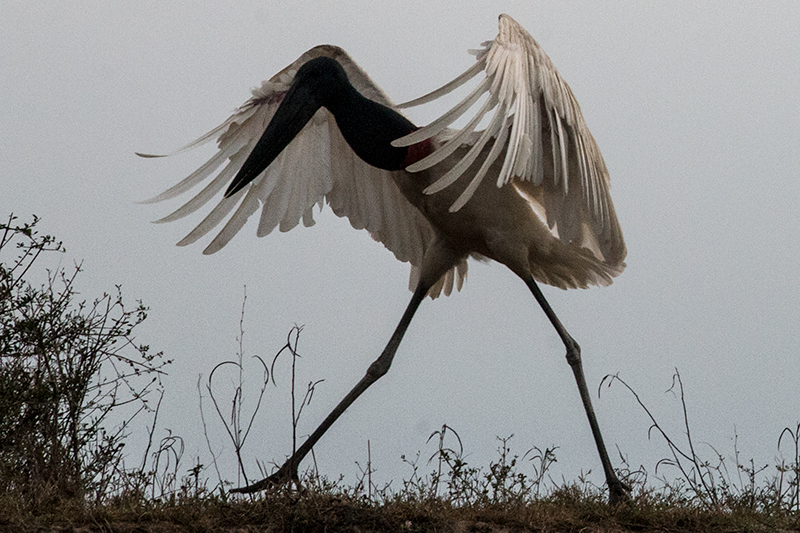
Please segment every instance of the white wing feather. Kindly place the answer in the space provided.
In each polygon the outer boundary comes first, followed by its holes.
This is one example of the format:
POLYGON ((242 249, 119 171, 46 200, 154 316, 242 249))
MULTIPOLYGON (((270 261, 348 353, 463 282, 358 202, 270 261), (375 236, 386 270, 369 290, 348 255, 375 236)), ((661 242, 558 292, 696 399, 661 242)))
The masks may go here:
MULTIPOLYGON (((435 234, 431 225, 401 193, 389 172, 366 165, 349 147, 339 131, 331 114, 323 107, 268 168, 242 190, 229 198, 222 198, 207 215, 178 245, 189 245, 215 229, 233 212, 203 253, 215 253, 225 246, 261 206, 261 214, 257 231, 258 236, 265 236, 277 228, 284 232, 292 229, 302 220, 305 226, 313 225, 312 207, 327 200, 336 215, 348 218, 355 229, 364 229, 395 254, 398 260, 412 263, 412 278, 435 234)), ((253 91, 253 96, 221 125, 199 139, 173 153, 177 153, 217 138, 219 150, 211 159, 182 181, 145 203, 170 199, 208 181, 201 191, 176 210, 156 222, 174 221, 193 213, 218 196, 234 177, 265 130, 289 88, 299 67, 308 60, 322 56, 333 57, 343 66, 351 83, 366 97, 388 106, 393 105, 385 94, 342 49, 327 44, 312 49, 253 91)), ((442 291, 449 294, 454 284, 460 288, 466 275, 466 264, 464 260, 428 293, 435 298, 442 291)), ((146 154, 139 154, 145 157, 162 157, 146 154)))
POLYGON ((503 152, 503 164, 496 178, 498 188, 511 182, 521 195, 530 199, 540 209, 550 229, 562 242, 592 249, 598 258, 609 264, 621 264, 627 252, 609 193, 609 175, 600 151, 586 124, 574 95, 537 42, 508 15, 500 15, 498 36, 476 52, 476 64, 454 80, 427 95, 397 107, 411 107, 442 97, 483 72, 485 77, 467 97, 431 124, 393 142, 394 146, 407 146, 427 139, 447 137, 450 141, 435 143, 439 147, 425 158, 408 167, 407 171, 416 172, 433 167, 462 144, 473 145, 464 158, 424 191, 432 195, 453 184, 469 169, 490 139, 494 144, 490 153, 465 190, 449 209, 457 212, 474 194, 494 160, 503 152), (444 132, 444 128, 471 109, 480 97, 488 93, 488 98, 459 133, 444 132), (494 112, 485 131, 472 134, 476 123, 494 108, 494 112))

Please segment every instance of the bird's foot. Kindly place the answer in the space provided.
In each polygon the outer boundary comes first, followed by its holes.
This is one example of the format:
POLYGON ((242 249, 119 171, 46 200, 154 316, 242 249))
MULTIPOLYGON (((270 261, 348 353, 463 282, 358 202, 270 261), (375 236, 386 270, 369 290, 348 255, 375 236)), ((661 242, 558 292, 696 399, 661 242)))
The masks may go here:
POLYGON ((607 481, 609 488, 609 504, 611 507, 615 507, 621 504, 627 503, 631 501, 631 486, 617 479, 607 481))
POLYGON ((300 488, 300 484, 297 465, 289 458, 280 469, 268 477, 257 482, 244 487, 233 489, 229 492, 236 493, 252 493, 273 488, 284 486, 293 483, 298 488, 300 488))

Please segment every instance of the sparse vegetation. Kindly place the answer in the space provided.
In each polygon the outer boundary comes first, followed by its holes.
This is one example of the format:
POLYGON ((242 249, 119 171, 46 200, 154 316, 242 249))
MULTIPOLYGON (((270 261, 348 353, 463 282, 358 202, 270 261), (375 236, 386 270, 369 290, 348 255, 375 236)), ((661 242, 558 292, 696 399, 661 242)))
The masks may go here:
POLYGON ((139 302, 131 309, 124 304, 120 288, 90 301, 77 301, 74 282, 81 269, 79 264, 70 271, 60 267, 47 273, 43 285, 35 286, 27 279, 46 255, 64 253, 63 245, 50 236, 39 235, 36 230, 37 219, 21 224, 11 215, 0 227, 0 488, 6 502, 10 498, 39 509, 60 500, 100 502, 114 489, 122 463, 122 451, 128 423, 142 413, 153 412, 149 396, 158 394, 164 361, 160 353, 150 354, 148 346, 136 344, 132 331, 146 318, 146 308, 139 302))
POLYGON ((371 457, 360 467, 361 477, 354 485, 326 478, 312 466, 302 474, 301 488, 287 487, 250 496, 230 495, 231 475, 237 485, 248 481, 245 445, 257 411, 263 407, 266 387, 275 384, 276 362, 283 355, 291 358, 292 441, 297 443, 297 424, 319 381, 297 386, 298 344, 302 328, 294 327, 271 359, 245 357, 243 303, 237 355, 211 369, 205 382, 197 382, 204 425, 222 424, 234 449, 237 472, 222 472, 217 462, 220 453, 207 438, 210 459, 184 458, 182 437, 170 434, 156 440, 164 357, 135 342, 133 331, 146 317, 145 306, 125 307, 119 288, 89 303, 77 301, 73 282, 81 269, 49 271, 39 287, 28 281, 44 255, 64 252, 60 242, 36 233, 36 221, 21 223, 11 216, 0 229, 0 529, 29 530, 72 528, 153 531, 175 530, 478 531, 776 531, 800 530, 800 425, 786 428, 777 438, 779 458, 773 466, 761 466, 712 450, 711 458, 701 456, 694 444, 680 374, 676 371, 672 383, 684 414, 684 432, 679 440, 668 434, 629 384, 616 375, 607 377, 604 384, 624 386, 651 419, 650 435, 665 444, 670 455, 658 464, 653 475, 624 463, 618 474, 634 488, 630 504, 609 509, 605 490, 584 479, 556 483, 550 473, 558 448, 515 450, 513 436, 498 438, 497 458, 486 467, 469 464, 458 432, 446 425, 431 435, 421 452, 400 459, 410 471, 401 482, 379 487, 373 483, 371 457), (149 444, 139 465, 126 468, 122 452, 131 419, 150 415, 149 444), (232 390, 225 390, 217 376, 224 371, 236 372, 232 390), (243 379, 246 365, 254 364, 260 378, 254 386, 243 379), (245 410, 244 396, 252 398, 253 412, 245 410), (207 479, 212 466, 217 480, 207 479))

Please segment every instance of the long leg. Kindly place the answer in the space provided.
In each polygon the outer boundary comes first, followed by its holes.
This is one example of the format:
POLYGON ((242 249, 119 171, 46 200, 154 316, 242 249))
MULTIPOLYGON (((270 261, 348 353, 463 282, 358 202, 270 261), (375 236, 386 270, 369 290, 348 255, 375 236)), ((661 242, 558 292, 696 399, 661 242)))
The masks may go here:
POLYGON ((417 287, 397 327, 382 353, 369 367, 365 375, 356 385, 340 402, 319 426, 285 463, 281 467, 278 471, 263 480, 242 488, 232 490, 231 492, 250 493, 298 479, 298 467, 300 463, 326 431, 353 402, 371 385, 381 377, 387 373, 400 343, 417 309, 427 293, 430 285, 421 282, 417 287))
POLYGON ((587 387, 582 365, 579 345, 568 333, 550 306, 533 278, 528 275, 524 280, 540 305, 566 347, 567 352, 566 357, 575 377, 583 405, 588 418, 593 436, 598 450, 609 490, 609 502, 613 505, 629 499, 629 487, 618 478, 612 467, 591 402, 591 398, 587 387))

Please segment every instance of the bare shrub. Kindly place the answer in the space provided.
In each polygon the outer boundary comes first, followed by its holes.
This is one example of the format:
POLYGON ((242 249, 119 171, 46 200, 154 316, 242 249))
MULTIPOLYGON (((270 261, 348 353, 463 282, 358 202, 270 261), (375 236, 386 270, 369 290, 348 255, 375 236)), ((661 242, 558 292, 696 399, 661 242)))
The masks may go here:
POLYGON ((19 500, 33 506, 66 498, 100 501, 120 472, 126 427, 138 414, 153 410, 148 402, 149 395, 161 388, 160 378, 165 362, 161 353, 150 354, 149 347, 135 342, 133 331, 147 317, 147 310, 139 301, 132 308, 124 304, 120 287, 90 302, 77 300, 75 281, 82 268, 76 264, 71 271, 61 268, 46 272, 46 283, 36 287, 28 281, 44 255, 64 253, 63 245, 50 236, 36 232, 37 217, 28 223, 21 223, 12 215, 0 225, 0 492, 17 495, 19 500))

